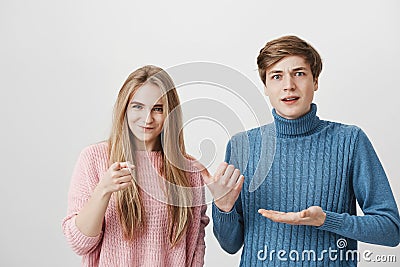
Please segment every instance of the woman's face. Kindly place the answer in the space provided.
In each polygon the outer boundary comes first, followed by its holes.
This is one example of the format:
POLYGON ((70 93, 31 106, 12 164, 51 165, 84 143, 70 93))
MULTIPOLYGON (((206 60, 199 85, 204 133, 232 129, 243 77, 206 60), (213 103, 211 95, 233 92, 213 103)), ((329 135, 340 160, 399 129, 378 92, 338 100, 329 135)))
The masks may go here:
POLYGON ((161 142, 160 135, 163 129, 163 125, 165 120, 164 107, 164 100, 161 89, 157 85, 150 83, 144 83, 136 92, 130 100, 126 111, 129 127, 135 138, 135 147, 139 150, 161 150, 161 142))

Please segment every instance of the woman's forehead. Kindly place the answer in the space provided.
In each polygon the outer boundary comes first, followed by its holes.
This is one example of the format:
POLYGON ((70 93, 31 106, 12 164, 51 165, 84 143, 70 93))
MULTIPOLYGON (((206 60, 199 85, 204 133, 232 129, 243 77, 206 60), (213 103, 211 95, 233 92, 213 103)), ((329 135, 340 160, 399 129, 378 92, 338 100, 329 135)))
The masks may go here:
POLYGON ((156 85, 152 83, 145 83, 145 84, 138 88, 138 89, 132 97, 131 101, 130 102, 134 101, 135 102, 139 102, 146 105, 162 104, 163 102, 163 93, 161 89, 156 85))

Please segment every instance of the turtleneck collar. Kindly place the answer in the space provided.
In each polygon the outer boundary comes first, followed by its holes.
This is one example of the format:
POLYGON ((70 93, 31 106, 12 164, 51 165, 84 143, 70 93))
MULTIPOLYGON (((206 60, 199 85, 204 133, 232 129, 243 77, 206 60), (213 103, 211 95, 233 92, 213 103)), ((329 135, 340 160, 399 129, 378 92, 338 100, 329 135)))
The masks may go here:
POLYGON ((272 110, 272 112, 274 119, 277 137, 296 137, 309 135, 318 131, 322 125, 322 122, 317 115, 316 117, 317 108, 316 104, 312 103, 310 111, 304 115, 296 119, 291 120, 284 118, 277 114, 275 109, 272 110))

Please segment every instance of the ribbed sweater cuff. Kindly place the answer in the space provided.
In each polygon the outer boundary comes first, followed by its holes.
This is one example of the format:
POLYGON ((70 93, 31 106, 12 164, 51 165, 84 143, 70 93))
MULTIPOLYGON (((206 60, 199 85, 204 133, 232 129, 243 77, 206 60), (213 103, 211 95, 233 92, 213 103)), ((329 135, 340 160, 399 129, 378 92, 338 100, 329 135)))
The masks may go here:
POLYGON ((335 232, 339 229, 340 229, 343 223, 343 217, 341 214, 333 212, 328 211, 324 211, 326 214, 326 218, 324 224, 317 228, 317 229, 322 230, 333 232, 335 232))
POLYGON ((93 237, 87 236, 81 232, 78 228, 75 223, 76 216, 75 216, 71 218, 70 230, 69 235, 70 235, 70 239, 74 241, 72 245, 78 249, 82 249, 86 250, 87 249, 89 250, 95 246, 99 241, 102 235, 102 231, 99 235, 93 237))
POLYGON ((200 267, 204 266, 204 254, 200 254, 195 252, 193 262, 192 267, 200 267))
POLYGON ((212 202, 212 218, 220 222, 228 222, 228 223, 232 222, 237 221, 238 215, 235 206, 233 207, 231 211, 227 212, 222 211, 216 206, 214 202, 212 202))

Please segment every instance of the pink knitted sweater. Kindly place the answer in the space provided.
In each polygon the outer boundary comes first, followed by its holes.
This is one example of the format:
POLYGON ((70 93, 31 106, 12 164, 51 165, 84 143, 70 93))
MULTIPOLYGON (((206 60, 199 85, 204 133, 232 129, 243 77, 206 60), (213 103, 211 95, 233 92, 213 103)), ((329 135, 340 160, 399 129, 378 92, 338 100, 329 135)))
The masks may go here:
MULTIPOLYGON (((83 234, 75 225, 76 216, 88 200, 102 175, 108 168, 108 156, 107 143, 104 142, 86 147, 81 153, 73 173, 68 198, 68 209, 67 214, 62 223, 64 235, 74 251, 82 257, 82 266, 119 266, 123 267, 136 266, 171 266, 175 267, 198 266, 203 266, 204 262, 205 244, 204 240, 205 234, 205 227, 210 222, 206 214, 206 205, 200 205, 204 202, 204 191, 201 187, 203 183, 200 173, 191 165, 189 179, 192 186, 198 188, 194 193, 193 202, 201 204, 193 208, 193 217, 185 235, 175 247, 171 248, 168 240, 167 211, 167 205, 154 194, 154 188, 159 188, 156 183, 148 183, 141 188, 141 196, 144 204, 146 225, 140 231, 137 238, 132 242, 125 241, 117 215, 115 199, 111 197, 105 216, 102 233, 95 237, 89 237, 83 234)), ((153 152, 137 151, 136 156, 136 164, 137 176, 146 181, 153 181, 162 162, 162 156, 160 152, 153 152)))

